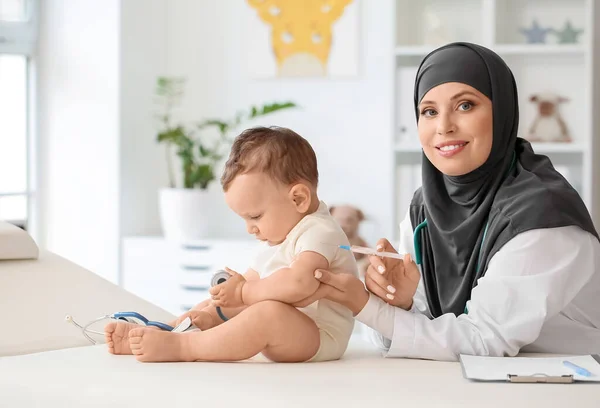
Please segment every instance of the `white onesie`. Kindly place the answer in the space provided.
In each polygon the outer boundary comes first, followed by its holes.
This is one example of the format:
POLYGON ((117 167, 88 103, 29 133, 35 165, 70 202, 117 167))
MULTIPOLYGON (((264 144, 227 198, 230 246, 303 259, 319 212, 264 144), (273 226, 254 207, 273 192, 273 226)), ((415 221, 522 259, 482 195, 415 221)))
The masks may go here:
MULTIPOLYGON (((349 245, 348 239, 339 225, 330 214, 327 205, 321 201, 318 209, 315 213, 305 216, 290 232, 281 244, 267 247, 257 255, 251 268, 257 272, 262 280, 282 268, 289 267, 297 255, 304 251, 312 251, 320 254, 328 260, 331 273, 351 273, 358 277, 356 261, 352 252, 338 248, 338 245, 349 245)), ((315 321, 320 333, 320 346, 318 352, 308 361, 323 361, 336 360, 342 357, 346 349, 354 327, 354 319, 350 310, 343 306, 331 301, 322 299, 304 308, 297 308, 315 321)))

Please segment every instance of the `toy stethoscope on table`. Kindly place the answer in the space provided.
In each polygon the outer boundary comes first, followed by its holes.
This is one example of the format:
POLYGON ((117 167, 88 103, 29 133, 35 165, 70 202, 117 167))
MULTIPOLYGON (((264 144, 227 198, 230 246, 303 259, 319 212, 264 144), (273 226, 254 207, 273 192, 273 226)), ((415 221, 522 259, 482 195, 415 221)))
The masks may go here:
POLYGON ((154 321, 150 321, 142 315, 136 312, 118 312, 112 314, 103 316, 91 321, 83 326, 76 322, 71 315, 67 315, 65 319, 67 322, 72 324, 79 328, 84 336, 93 344, 97 344, 97 341, 90 337, 88 333, 100 335, 104 335, 104 333, 93 330, 89 328, 92 325, 106 319, 114 319, 147 326, 153 326, 168 331, 173 331, 174 328, 164 323, 154 321))
MULTIPOLYGON (((147 326, 153 326, 165 331, 182 332, 193 328, 189 317, 183 320, 178 326, 174 327, 164 323, 150 320, 139 313, 130 311, 119 312, 103 316, 91 321, 84 326, 76 322, 71 315, 66 315, 65 320, 80 329, 84 337, 89 340, 92 344, 97 344, 97 341, 92 338, 89 334, 103 335, 105 333, 90 329, 90 326, 103 320, 110 319, 120 320, 131 323, 147 326)), ((213 276, 211 280, 211 286, 215 286, 224 282, 231 277, 229 273, 223 270, 218 270, 213 276)), ((219 306, 216 309, 220 318, 227 322, 228 318, 222 312, 219 306)))

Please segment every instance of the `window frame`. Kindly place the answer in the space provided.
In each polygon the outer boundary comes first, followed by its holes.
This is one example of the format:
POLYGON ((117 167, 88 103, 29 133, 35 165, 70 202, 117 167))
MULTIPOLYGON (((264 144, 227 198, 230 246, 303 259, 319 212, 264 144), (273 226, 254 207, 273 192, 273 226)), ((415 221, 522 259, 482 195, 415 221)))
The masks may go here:
POLYGON ((38 36, 39 24, 39 0, 25 0, 26 6, 26 13, 28 18, 24 21, 4 21, 0 20, 0 53, 5 54, 15 54, 26 55, 30 58, 35 51, 38 36))
MULTIPOLYGON (((26 19, 22 21, 0 21, 0 54, 20 55, 26 57, 26 170, 26 191, 18 191, 0 192, 0 197, 26 196, 26 219, 21 227, 26 228, 34 238, 38 238, 39 225, 38 221, 39 205, 36 194, 37 190, 36 182, 37 182, 35 163, 35 154, 37 146, 36 126, 37 122, 36 115, 36 87, 37 77, 35 71, 35 55, 38 42, 39 24, 39 0, 26 0, 26 19)), ((21 220, 9 220, 16 222, 21 220)))

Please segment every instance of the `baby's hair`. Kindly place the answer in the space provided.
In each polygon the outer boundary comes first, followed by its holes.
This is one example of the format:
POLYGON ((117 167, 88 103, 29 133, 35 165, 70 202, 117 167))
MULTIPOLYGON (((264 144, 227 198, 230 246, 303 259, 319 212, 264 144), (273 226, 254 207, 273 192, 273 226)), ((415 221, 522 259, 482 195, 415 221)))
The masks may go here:
POLYGON ((256 127, 245 130, 235 139, 221 179, 223 190, 227 191, 231 183, 238 175, 253 172, 264 172, 270 177, 286 185, 290 185, 302 181, 309 182, 315 189, 318 184, 318 174, 316 154, 309 143, 297 133, 287 128, 273 126, 271 127, 256 127))

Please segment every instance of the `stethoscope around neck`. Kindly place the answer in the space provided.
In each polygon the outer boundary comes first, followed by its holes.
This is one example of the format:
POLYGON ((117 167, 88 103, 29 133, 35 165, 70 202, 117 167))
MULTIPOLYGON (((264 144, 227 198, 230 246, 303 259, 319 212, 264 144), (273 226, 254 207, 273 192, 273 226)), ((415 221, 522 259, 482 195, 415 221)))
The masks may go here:
MULTIPOLYGON (((415 263, 418 265, 422 265, 422 258, 421 239, 420 233, 423 228, 427 227, 428 223, 427 217, 422 222, 415 227, 413 235, 413 243, 415 251, 415 263)), ((475 273, 476 277, 479 274, 481 265, 481 258, 486 237, 489 225, 489 213, 488 215, 481 242, 479 246, 478 258, 475 273)), ((505 179, 508 175, 514 168, 516 161, 516 153, 513 151, 511 162, 508 170, 504 176, 505 179)), ((467 309, 465 305, 465 314, 467 313, 467 309)))
MULTIPOLYGON (((422 254, 420 240, 420 233, 423 228, 427 227, 429 221, 425 217, 424 221, 417 225, 414 231, 413 238, 413 242, 415 250, 415 263, 418 265, 422 265, 422 254)), ((483 247, 488 229, 489 225, 489 219, 485 226, 482 240, 480 244, 479 249, 478 259, 476 267, 476 275, 479 271, 482 252, 483 247)))

